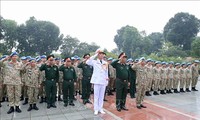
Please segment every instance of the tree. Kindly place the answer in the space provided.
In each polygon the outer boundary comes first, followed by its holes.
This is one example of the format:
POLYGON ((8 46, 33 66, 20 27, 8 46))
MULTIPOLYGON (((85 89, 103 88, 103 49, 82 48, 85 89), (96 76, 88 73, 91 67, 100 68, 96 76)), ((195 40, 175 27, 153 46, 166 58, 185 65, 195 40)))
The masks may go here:
POLYGON ((174 44, 175 45, 179 46, 183 48, 183 50, 190 50, 191 48, 192 38, 196 36, 197 36, 198 33, 200 29, 200 20, 193 15, 186 13, 181 12, 176 14, 175 15, 175 16, 171 18, 165 26, 164 29, 164 36, 165 40, 166 40, 174 44))
POLYGON ((62 42, 63 37, 62 33, 60 36, 60 32, 59 27, 57 27, 54 23, 47 21, 39 21, 34 18, 36 17, 30 17, 30 19, 26 21, 26 23, 24 26, 23 24, 19 26, 18 33, 18 38, 19 44, 18 51, 22 52, 24 51, 31 55, 33 55, 40 54, 38 55, 45 54, 49 54, 53 52, 51 51, 58 50, 62 42))
POLYGON ((5 53, 9 53, 12 52, 13 49, 17 47, 17 31, 16 33, 17 28, 17 24, 14 20, 10 20, 1 18, 1 45, 5 48, 4 51, 5 53))
POLYGON ((137 53, 137 50, 138 48, 141 49, 141 43, 142 37, 138 31, 135 27, 130 26, 126 25, 128 26, 123 27, 117 31, 117 36, 116 34, 114 38, 114 42, 115 42, 117 46, 120 51, 124 51, 129 57, 134 57, 139 56, 140 53, 137 53), (136 53, 138 54, 135 54, 136 53))
POLYGON ((150 47, 151 51, 150 49, 151 53, 154 52, 155 53, 159 51, 159 49, 161 49, 164 42, 164 38, 162 33, 156 32, 154 32, 147 36, 148 38, 149 39, 150 39, 152 46, 150 47))
POLYGON ((194 55, 194 56, 199 57, 200 57, 200 37, 196 37, 194 41, 193 40, 191 47, 192 45, 192 51, 194 55))

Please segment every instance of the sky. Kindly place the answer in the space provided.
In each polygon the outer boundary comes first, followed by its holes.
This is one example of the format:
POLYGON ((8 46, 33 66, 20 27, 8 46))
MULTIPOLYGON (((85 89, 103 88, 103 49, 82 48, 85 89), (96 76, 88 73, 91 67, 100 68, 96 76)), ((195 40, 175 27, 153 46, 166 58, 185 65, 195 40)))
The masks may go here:
POLYGON ((171 17, 173 17, 176 13, 181 12, 187 12, 194 15, 200 19, 200 1, 64 1, 60 1, 0 1, 1 3, 0 12, 4 19, 8 19, 15 20, 18 24, 22 24, 32 16, 33 16, 38 20, 43 20, 50 21, 57 25, 60 29, 60 32, 66 36, 69 35, 78 39, 82 42, 86 42, 88 43, 95 42, 98 46, 99 44, 103 50, 105 48, 110 51, 115 48, 116 48, 116 44, 114 42, 114 37, 117 33, 117 30, 124 26, 129 25, 136 27, 140 31, 146 31, 147 35, 153 32, 162 32, 164 27, 171 17))

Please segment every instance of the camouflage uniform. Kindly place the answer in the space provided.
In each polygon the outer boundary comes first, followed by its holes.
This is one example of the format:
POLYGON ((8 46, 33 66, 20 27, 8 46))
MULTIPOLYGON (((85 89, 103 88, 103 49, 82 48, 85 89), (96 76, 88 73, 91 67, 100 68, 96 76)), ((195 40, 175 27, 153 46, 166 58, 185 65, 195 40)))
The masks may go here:
POLYGON ((136 104, 137 106, 141 106, 142 104, 142 102, 144 98, 147 86, 147 72, 145 67, 140 65, 141 64, 133 64, 132 67, 133 70, 136 70, 136 76, 138 88, 137 86, 136 104))
POLYGON ((15 63, 11 62, 1 62, 0 64, 1 64, 0 66, 3 66, 5 69, 4 84, 8 85, 7 86, 7 92, 9 100, 9 106, 19 106, 20 104, 21 88, 22 83, 21 80, 21 76, 22 64, 19 62, 15 63))
POLYGON ((37 95, 38 97, 39 88, 38 90, 40 83, 41 85, 42 80, 41 82, 42 78, 41 80, 40 76, 41 78, 40 73, 42 72, 40 72, 38 67, 33 68, 29 66, 30 67, 28 67, 25 69, 27 78, 25 82, 25 84, 27 87, 28 99, 29 97, 28 102, 30 104, 36 104, 37 100, 37 95))
POLYGON ((161 94, 165 94, 164 89, 165 91, 166 86, 167 76, 167 69, 164 67, 162 67, 161 70, 161 75, 160 86, 161 94))
POLYGON ((77 77, 77 81, 76 82, 75 89, 76 95, 78 91, 80 95, 82 92, 82 81, 81 81, 83 76, 82 75, 82 69, 78 68, 76 63, 75 65, 74 63, 74 67, 77 77))
POLYGON ((147 91, 151 91, 152 84, 153 80, 153 69, 152 65, 145 65, 145 66, 147 73, 147 91))
POLYGON ((153 79, 153 88, 154 92, 158 92, 160 80, 161 80, 161 69, 156 67, 154 67, 153 70, 153 76, 154 74, 153 79))
POLYGON ((175 91, 174 92, 176 92, 177 91, 178 93, 177 88, 178 90, 178 86, 180 79, 180 69, 179 68, 175 68, 174 71, 174 75, 173 73, 174 76, 173 87, 175 91))
MULTIPOLYGON (((0 67, 0 102, 1 102, 4 94, 3 93, 3 78, 4 80, 3 76, 4 72, 3 74, 3 67, 0 67)), ((0 106, 1 106, 1 105, 0 104, 0 106)))
MULTIPOLYGON (((44 85, 45 77, 45 72, 43 71, 39 71, 40 73, 40 77, 41 75, 40 79, 41 83, 40 82, 39 92, 40 93, 38 93, 41 98, 40 104, 41 103, 43 103, 43 99, 46 98, 45 87, 44 88, 45 83, 44 85)), ((40 63, 41 64, 37 64, 38 69, 40 67, 41 67, 42 64, 40 63)))
POLYGON ((184 87, 185 87, 186 81, 186 72, 185 68, 181 68, 180 71, 180 91, 184 92, 183 91, 184 87))
MULTIPOLYGON (((25 72, 21 72, 22 88, 21 93, 24 98, 25 98, 25 103, 24 101, 23 105, 27 104, 28 100, 27 87, 25 84, 25 82, 27 79, 27 74, 25 72)), ((24 64, 23 63, 23 65, 24 65, 24 64)))
POLYGON ((196 87, 199 75, 198 70, 198 64, 196 67, 194 64, 190 67, 192 67, 192 87, 195 88, 196 87))
POLYGON ((173 86, 174 76, 173 78, 174 67, 170 67, 172 68, 168 67, 167 70, 167 80, 166 85, 167 93, 172 93, 171 90, 173 86))
POLYGON ((112 65, 110 65, 108 66, 109 70, 108 69, 109 73, 109 78, 108 89, 111 94, 111 90, 115 89, 114 88, 114 84, 116 77, 116 72, 115 67, 114 69, 112 65))
POLYGON ((188 91, 191 84, 192 80, 192 69, 189 67, 187 67, 186 70, 186 91, 188 88, 188 91))

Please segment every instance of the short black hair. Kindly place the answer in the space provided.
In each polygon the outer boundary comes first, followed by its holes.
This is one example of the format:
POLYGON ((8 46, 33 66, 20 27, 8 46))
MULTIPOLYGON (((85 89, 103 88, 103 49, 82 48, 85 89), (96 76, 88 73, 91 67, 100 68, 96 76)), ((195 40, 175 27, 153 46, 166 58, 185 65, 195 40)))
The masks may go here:
POLYGON ((48 55, 50 56, 47 56, 47 60, 52 57, 54 58, 56 56, 52 55, 48 55))
MULTIPOLYGON (((118 56, 118 59, 125 53, 123 52, 119 54, 121 55, 118 56)), ((125 56, 127 57, 126 54, 125 56)))
POLYGON ((69 57, 65 57, 64 62, 68 59, 72 60, 71 59, 70 57, 69 57))
POLYGON ((83 58, 85 58, 87 55, 91 56, 89 55, 91 54, 88 53, 84 54, 83 58))

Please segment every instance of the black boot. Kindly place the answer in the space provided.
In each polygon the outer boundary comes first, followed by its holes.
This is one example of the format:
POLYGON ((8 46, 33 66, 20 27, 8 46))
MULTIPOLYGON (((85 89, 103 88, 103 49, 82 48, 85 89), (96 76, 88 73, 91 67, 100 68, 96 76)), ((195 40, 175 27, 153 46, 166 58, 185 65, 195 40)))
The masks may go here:
POLYGON ((41 99, 39 103, 43 103, 45 101, 43 99, 45 98, 41 97, 41 99))
POLYGON ((44 100, 42 101, 47 102, 46 100, 48 99, 45 97, 44 96, 44 100))
POLYGON ((33 104, 33 109, 35 110, 39 110, 39 108, 35 105, 37 104, 33 104))
POLYGON ((160 94, 163 94, 163 90, 162 91, 161 89, 160 94))
POLYGON ((194 87, 192 87, 192 91, 199 91, 194 87))
POLYGON ((154 91, 153 95, 158 95, 160 94, 156 91, 154 91))
POLYGON ((186 87, 186 92, 191 92, 188 87, 187 89, 186 87))
POLYGON ((19 113, 21 113, 22 112, 19 107, 20 106, 16 106, 15 111, 19 113))
POLYGON ((0 103, 0 107, 2 107, 1 102, 0 103))
POLYGON ((163 90, 163 94, 166 94, 165 90, 163 90))
POLYGON ((58 101, 63 101, 63 100, 59 94, 58 97, 58 101))
POLYGON ((150 92, 148 91, 144 94, 147 96, 151 96, 150 92))
POLYGON ((5 102, 6 97, 3 97, 1 102, 5 102))
POLYGON ((21 101, 25 100, 24 99, 23 95, 21 95, 20 100, 21 101))
POLYGON ((6 113, 9 114, 11 113, 14 112, 14 107, 12 107, 14 106, 10 107, 9 111, 6 113))
POLYGON ((182 87, 181 89, 180 87, 180 92, 185 92, 182 87))
POLYGON ((169 92, 169 93, 173 93, 170 89, 169 92))
POLYGON ((176 89, 174 89, 174 93, 181 93, 176 89))
POLYGON ((28 98, 25 98, 25 100, 23 104, 24 105, 28 104, 28 98))
POLYGON ((29 109, 28 107, 27 111, 31 111, 32 109, 32 104, 30 104, 29 109))

